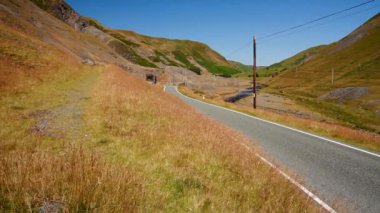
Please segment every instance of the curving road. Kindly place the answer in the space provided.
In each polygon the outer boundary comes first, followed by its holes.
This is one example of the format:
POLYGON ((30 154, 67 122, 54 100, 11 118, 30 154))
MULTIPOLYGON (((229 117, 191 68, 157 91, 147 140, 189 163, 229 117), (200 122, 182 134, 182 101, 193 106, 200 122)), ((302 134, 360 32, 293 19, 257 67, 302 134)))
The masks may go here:
POLYGON ((380 155, 351 147, 320 137, 260 119, 227 109, 202 102, 185 96, 178 92, 174 86, 166 86, 166 91, 177 96, 185 102, 204 114, 229 126, 241 132, 258 143, 267 155, 271 157, 273 161, 285 168, 287 168, 299 175, 304 182, 305 186, 316 194, 323 200, 331 206, 333 206, 337 203, 349 212, 371 212, 376 213, 380 212, 380 155))

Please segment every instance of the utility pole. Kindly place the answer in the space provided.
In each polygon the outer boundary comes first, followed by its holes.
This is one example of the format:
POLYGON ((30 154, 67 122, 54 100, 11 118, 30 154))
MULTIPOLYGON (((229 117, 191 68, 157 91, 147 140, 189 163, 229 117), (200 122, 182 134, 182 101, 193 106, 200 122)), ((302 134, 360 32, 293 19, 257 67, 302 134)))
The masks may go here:
POLYGON ((256 36, 254 36, 253 39, 253 108, 256 109, 257 94, 256 93, 256 36))

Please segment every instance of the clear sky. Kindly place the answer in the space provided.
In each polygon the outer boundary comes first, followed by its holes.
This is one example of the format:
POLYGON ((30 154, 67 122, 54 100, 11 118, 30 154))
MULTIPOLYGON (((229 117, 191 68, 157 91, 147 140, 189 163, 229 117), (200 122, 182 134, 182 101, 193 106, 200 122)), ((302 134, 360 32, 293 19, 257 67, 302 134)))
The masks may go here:
MULTIPOLYGON (((227 58, 248 64, 252 64, 252 46, 241 48, 251 40, 254 33, 260 37, 279 31, 364 2, 368 0, 101 0, 67 0, 68 3, 82 15, 94 18, 110 28, 132 30, 142 34, 153 36, 180 39, 186 39, 204 42, 227 58)), ((268 65, 280 61, 310 47, 322 44, 327 44, 339 40, 380 11, 380 0, 377 0, 370 4, 330 18, 303 28, 268 39, 258 40, 258 65, 268 65)))

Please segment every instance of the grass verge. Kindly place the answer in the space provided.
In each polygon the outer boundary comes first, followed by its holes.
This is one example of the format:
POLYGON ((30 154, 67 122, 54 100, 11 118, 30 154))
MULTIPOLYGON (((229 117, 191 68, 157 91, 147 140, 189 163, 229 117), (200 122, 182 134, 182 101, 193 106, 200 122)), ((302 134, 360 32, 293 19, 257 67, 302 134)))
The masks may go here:
POLYGON ((302 130, 327 137, 341 141, 362 148, 366 149, 371 151, 380 152, 380 135, 370 132, 364 130, 356 129, 340 124, 335 123, 331 123, 295 117, 295 116, 279 114, 261 109, 254 110, 248 107, 234 105, 234 104, 209 99, 203 100, 202 96, 191 90, 187 88, 183 87, 179 87, 179 91, 188 96, 194 98, 205 101, 209 103, 221 106, 262 118, 302 130))

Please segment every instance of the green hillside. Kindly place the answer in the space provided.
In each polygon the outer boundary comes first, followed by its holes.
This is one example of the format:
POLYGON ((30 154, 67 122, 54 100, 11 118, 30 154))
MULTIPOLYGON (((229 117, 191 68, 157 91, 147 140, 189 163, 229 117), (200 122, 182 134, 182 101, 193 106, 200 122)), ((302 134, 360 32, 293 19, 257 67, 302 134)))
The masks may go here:
POLYGON ((270 66, 266 68, 268 75, 277 73, 277 77, 264 79, 263 83, 268 84, 267 91, 288 96, 299 101, 301 104, 306 105, 316 110, 337 118, 360 128, 376 131, 380 131, 380 100, 380 15, 378 14, 347 36, 339 41, 328 45, 320 46, 309 49, 279 63, 270 66))
POLYGON ((290 70, 293 68, 297 68, 302 65, 306 63, 319 55, 321 50, 323 50, 326 46, 321 45, 323 46, 317 46, 301 52, 293 56, 292 57, 277 63, 271 65, 261 70, 261 73, 263 77, 273 76, 285 71, 290 70))
POLYGON ((135 48, 144 55, 151 61, 160 66, 164 65, 184 67, 200 75, 202 70, 206 70, 217 75, 231 75, 244 71, 237 67, 236 67, 215 51, 213 50, 205 44, 198 42, 186 40, 177 40, 173 39, 157 38, 141 35, 131 31, 120 30, 111 32, 118 35, 126 40, 139 44, 135 48))
POLYGON ((238 69, 244 72, 252 72, 252 65, 248 65, 235 61, 233 61, 229 60, 229 63, 233 65, 238 69))

